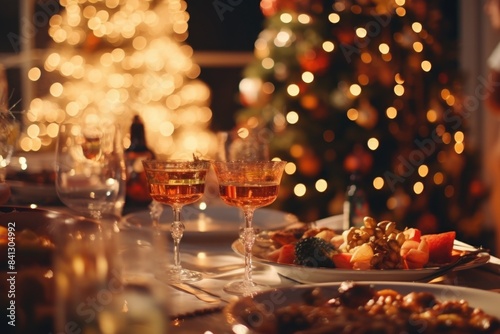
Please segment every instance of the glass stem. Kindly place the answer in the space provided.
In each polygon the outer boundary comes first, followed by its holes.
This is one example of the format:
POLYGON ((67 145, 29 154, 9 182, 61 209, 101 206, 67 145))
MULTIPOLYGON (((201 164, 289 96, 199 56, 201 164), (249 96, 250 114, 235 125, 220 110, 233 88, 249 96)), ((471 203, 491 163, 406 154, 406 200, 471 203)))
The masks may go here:
POLYGON ((174 254, 174 268, 177 270, 181 270, 181 265, 180 254, 179 247, 181 238, 182 239, 185 227, 181 220, 181 208, 183 207, 177 206, 173 206, 174 220, 171 225, 171 235, 173 239, 174 243, 174 248, 173 246, 174 254))
POLYGON ((255 240, 255 233, 252 224, 254 212, 254 209, 248 208, 244 210, 245 222, 245 228, 243 229, 241 237, 243 242, 244 247, 245 261, 245 265, 244 282, 245 286, 249 287, 253 285, 252 274, 252 250, 255 240))

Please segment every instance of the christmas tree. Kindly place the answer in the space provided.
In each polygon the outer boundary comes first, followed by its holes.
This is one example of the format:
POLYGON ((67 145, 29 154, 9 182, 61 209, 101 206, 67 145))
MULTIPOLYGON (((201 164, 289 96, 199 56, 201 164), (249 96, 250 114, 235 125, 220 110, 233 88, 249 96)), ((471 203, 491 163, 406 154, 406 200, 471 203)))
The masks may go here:
POLYGON ((443 2, 416 0, 294 0, 261 0, 261 8, 265 16, 264 28, 255 43, 255 61, 246 68, 240 84, 240 98, 244 107, 236 116, 237 128, 271 129, 274 135, 270 142, 271 155, 290 162, 276 206, 296 214, 305 221, 341 213, 350 174, 358 173, 367 196, 371 215, 380 220, 392 220, 403 226, 417 226, 426 232, 453 229, 478 236, 483 221, 477 211, 484 195, 483 186, 476 175, 474 153, 467 144, 467 113, 461 100, 461 87, 452 25, 441 15, 443 2))
POLYGON ((186 2, 181 0, 155 0, 147 1, 125 0, 61 0, 62 12, 51 17, 49 31, 54 44, 49 49, 42 67, 34 66, 29 73, 29 78, 36 82, 39 95, 30 104, 26 122, 26 132, 20 140, 21 148, 25 151, 37 151, 51 148, 60 123, 110 119, 122 126, 122 131, 127 132, 135 114, 139 115, 145 123, 147 139, 156 154, 172 157, 186 154, 213 155, 215 144, 214 136, 207 128, 213 115, 208 105, 210 94, 208 87, 197 79, 201 69, 192 60, 193 49, 184 43, 188 34, 188 15, 186 2))

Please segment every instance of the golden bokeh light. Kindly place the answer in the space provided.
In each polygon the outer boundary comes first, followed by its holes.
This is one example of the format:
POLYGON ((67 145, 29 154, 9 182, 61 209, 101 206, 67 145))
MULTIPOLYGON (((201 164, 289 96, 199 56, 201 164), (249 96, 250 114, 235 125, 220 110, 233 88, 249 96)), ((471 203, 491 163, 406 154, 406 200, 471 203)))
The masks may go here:
POLYGON ((384 186, 385 182, 383 178, 381 177, 375 177, 373 181, 373 187, 378 190, 382 189, 384 186))
POLYGON ((328 186, 328 185, 327 181, 323 179, 316 180, 315 187, 318 192, 325 192, 327 190, 328 186))
MULTIPOLYGON (((193 52, 192 47, 181 43, 187 39, 189 16, 186 3, 181 0, 171 0, 167 6, 147 1, 128 1, 126 6, 122 6, 120 0, 81 0, 77 1, 61 0, 62 11, 50 18, 48 32, 55 45, 40 67, 33 67, 28 73, 28 78, 34 83, 42 85, 49 83, 47 96, 34 98, 29 105, 30 112, 24 116, 29 124, 19 141, 22 151, 35 151, 53 145, 60 123, 93 117, 118 121, 126 133, 135 113, 142 117, 147 131, 147 140, 156 154, 169 155, 174 154, 176 150, 192 150, 204 155, 214 154, 216 138, 207 128, 213 116, 208 104, 211 92, 204 83, 197 79, 201 72, 200 66, 192 62, 193 52)), ((286 31, 279 38, 286 42, 286 31)), ((266 49, 257 40, 256 45, 266 49)))

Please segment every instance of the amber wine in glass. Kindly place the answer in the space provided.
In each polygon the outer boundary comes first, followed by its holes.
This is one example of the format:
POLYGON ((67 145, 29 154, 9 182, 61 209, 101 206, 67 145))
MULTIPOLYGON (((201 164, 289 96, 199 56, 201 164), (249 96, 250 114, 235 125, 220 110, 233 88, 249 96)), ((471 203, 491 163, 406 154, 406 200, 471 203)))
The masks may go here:
POLYGON ((269 205, 275 201, 278 195, 279 187, 286 162, 282 161, 214 161, 213 165, 219 184, 219 191, 221 199, 227 204, 233 206, 238 207, 242 209, 245 217, 245 224, 240 237, 243 242, 245 258, 245 271, 243 280, 236 281, 228 283, 224 288, 226 292, 239 295, 250 295, 267 288, 254 282, 252 278, 252 248, 255 241, 255 233, 252 223, 254 211, 258 208, 269 205))
POLYGON ((203 196, 205 188, 205 180, 211 162, 203 160, 188 161, 172 160, 168 161, 154 160, 143 160, 142 162, 145 169, 151 197, 157 202, 168 205, 172 207, 174 216, 171 226, 171 233, 174 243, 174 261, 172 266, 166 274, 166 279, 175 282, 191 282, 201 280, 201 273, 194 271, 182 268, 181 264, 179 247, 184 231, 185 227, 181 219, 181 210, 184 205, 196 202, 203 196))

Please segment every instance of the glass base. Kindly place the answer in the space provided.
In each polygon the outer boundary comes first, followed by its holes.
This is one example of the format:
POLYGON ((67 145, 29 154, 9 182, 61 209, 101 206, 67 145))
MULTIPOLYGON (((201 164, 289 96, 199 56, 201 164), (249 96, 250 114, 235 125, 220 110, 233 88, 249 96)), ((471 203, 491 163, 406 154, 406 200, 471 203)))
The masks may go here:
POLYGON ((161 273, 156 274, 157 278, 163 281, 171 283, 190 282, 194 282, 202 280, 202 273, 195 271, 184 269, 179 269, 171 267, 165 271, 161 273))
POLYGON ((270 289, 270 287, 266 285, 256 283, 252 281, 248 282, 248 281, 241 280, 239 281, 234 281, 229 283, 224 286, 223 290, 228 293, 236 295, 251 296, 258 292, 270 289))

